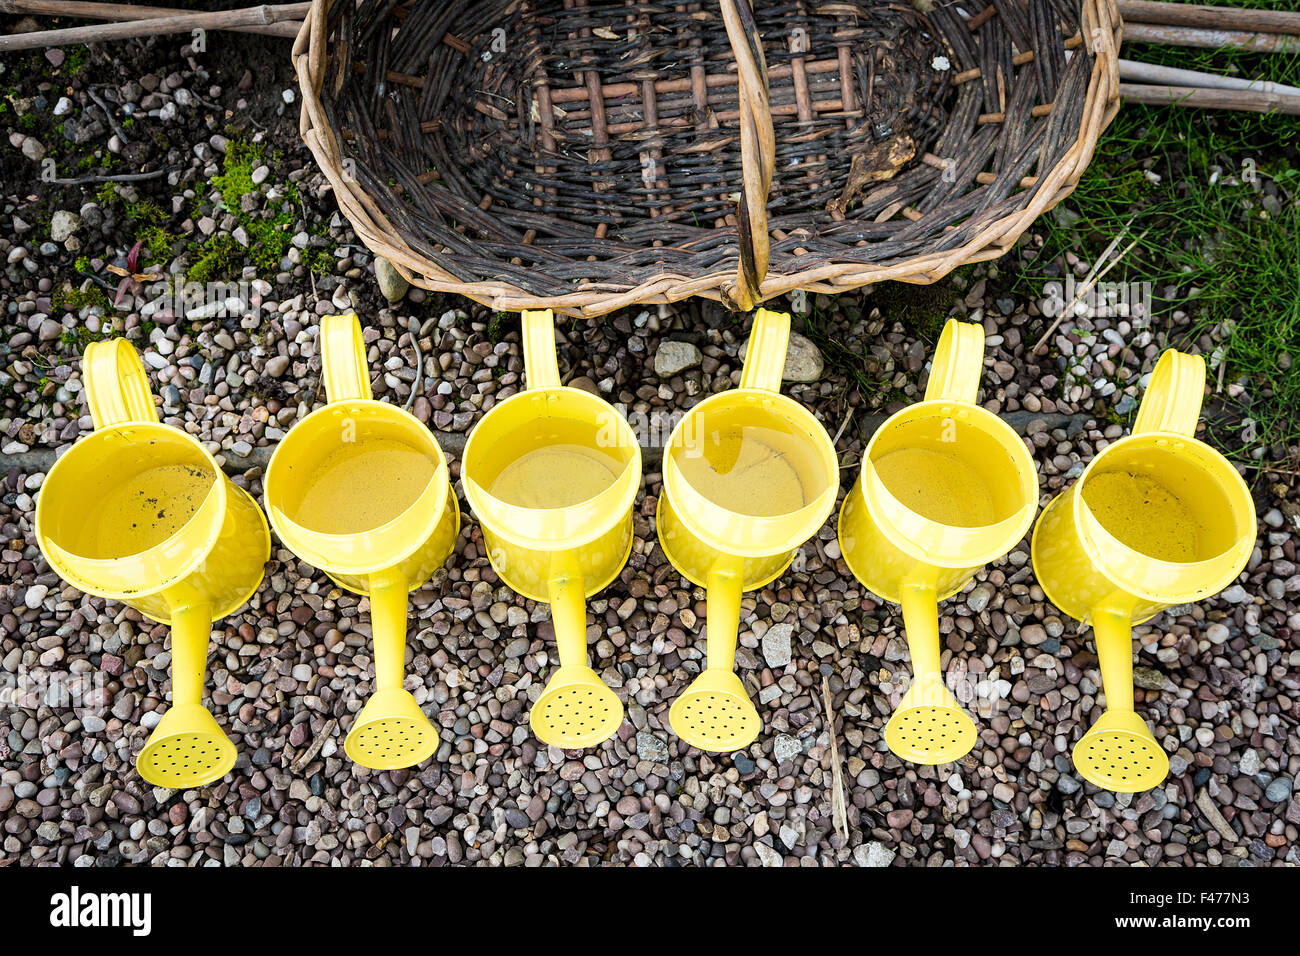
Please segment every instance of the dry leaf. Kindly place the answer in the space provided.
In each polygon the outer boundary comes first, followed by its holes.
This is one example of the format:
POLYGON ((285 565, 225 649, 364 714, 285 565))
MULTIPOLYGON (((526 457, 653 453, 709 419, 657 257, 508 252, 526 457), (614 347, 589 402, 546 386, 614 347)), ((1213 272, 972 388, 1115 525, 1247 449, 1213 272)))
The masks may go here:
POLYGON ((836 216, 843 216, 851 203, 861 196, 869 185, 891 179, 917 154, 917 144, 909 133, 902 132, 872 145, 863 151, 853 155, 847 182, 840 197, 829 202, 826 210, 836 216))

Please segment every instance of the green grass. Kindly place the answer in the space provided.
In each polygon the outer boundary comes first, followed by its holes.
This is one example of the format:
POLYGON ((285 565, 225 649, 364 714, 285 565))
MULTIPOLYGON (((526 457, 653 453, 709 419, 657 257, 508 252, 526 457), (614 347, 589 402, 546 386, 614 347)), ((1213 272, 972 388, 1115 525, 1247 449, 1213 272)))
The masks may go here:
MULTIPOLYGON (((1074 194, 1062 205, 1082 218, 1065 227, 1052 214, 1039 221, 1046 245, 1034 261, 1022 262, 1020 278, 1042 289, 1044 263, 1058 261, 1068 250, 1091 262, 1131 219, 1131 236, 1148 233, 1104 281, 1152 282, 1156 299, 1153 329, 1170 329, 1174 310, 1186 310, 1192 325, 1170 337, 1169 346, 1189 348, 1206 333, 1221 349, 1226 382, 1245 380, 1252 403, 1237 416, 1256 421, 1254 442, 1246 432, 1238 435, 1236 455, 1249 460, 1263 452, 1259 445, 1294 442, 1300 435, 1300 336, 1300 214, 1295 203, 1300 190, 1300 117, 1160 107, 1126 103, 1098 145, 1096 155, 1074 194), (1162 296, 1168 286, 1177 287, 1173 296, 1162 296)), ((1300 85, 1300 56, 1263 55, 1125 44, 1125 56, 1150 62, 1300 85)), ((1260 0, 1237 0, 1236 6, 1276 7, 1260 0)))
MULTIPOLYGON (((70 312, 76 312, 85 306, 97 307, 102 311, 107 311, 109 307, 109 301, 104 291, 99 286, 91 285, 84 291, 67 284, 55 293, 52 298, 52 304, 56 309, 60 309, 70 312)), ((63 332, 64 344, 75 344, 76 337, 73 332, 63 332), (69 336, 73 337, 74 341, 69 341, 69 336)))
MULTIPOLYGON (((230 135, 223 161, 223 172, 212 179, 212 187, 221 193, 221 205, 236 218, 250 239, 246 256, 261 272, 277 272, 290 249, 295 210, 301 203, 297 187, 290 183, 283 185, 284 197, 269 217, 242 212, 241 201, 243 194, 259 191, 252 181, 253 170, 268 161, 264 146, 249 142, 233 130, 230 135)), ((200 282, 222 277, 221 269, 229 277, 241 259, 229 243, 209 240, 199 252, 199 258, 187 277, 200 282)), ((328 272, 332 268, 334 247, 333 243, 325 249, 311 247, 301 250, 301 262, 310 270, 319 274, 328 272)))

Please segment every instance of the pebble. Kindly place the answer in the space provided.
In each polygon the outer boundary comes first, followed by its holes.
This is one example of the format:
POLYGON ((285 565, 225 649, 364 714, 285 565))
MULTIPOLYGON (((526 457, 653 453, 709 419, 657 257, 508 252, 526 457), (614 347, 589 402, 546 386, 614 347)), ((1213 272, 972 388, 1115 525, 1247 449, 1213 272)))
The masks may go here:
POLYGON ((762 651, 764 659, 768 666, 774 668, 784 668, 792 660, 792 645, 793 625, 787 623, 773 624, 766 632, 762 639, 762 651))
POLYGON ((802 745, 798 739, 787 734, 778 734, 773 741, 773 759, 778 763, 783 763, 792 760, 802 752, 802 745))
POLYGON ((638 757, 642 760, 654 763, 667 763, 669 756, 668 744, 660 737, 645 730, 636 735, 636 749, 638 757))
POLYGON ((1287 777, 1277 777, 1265 788, 1265 796, 1269 801, 1279 804, 1286 802, 1290 797, 1293 785, 1292 780, 1287 777))
POLYGON ((891 865, 896 856, 896 852, 878 840, 856 846, 853 852, 855 862, 861 867, 887 867, 891 865))
POLYGON ((374 262, 376 279, 380 289, 381 293, 388 302, 393 303, 401 301, 406 295, 410 287, 408 280, 404 277, 384 257, 376 257, 374 262))
POLYGON ((691 343, 671 340, 662 340, 656 350, 654 360, 654 373, 661 379, 666 379, 699 365, 702 360, 702 355, 698 347, 691 343))

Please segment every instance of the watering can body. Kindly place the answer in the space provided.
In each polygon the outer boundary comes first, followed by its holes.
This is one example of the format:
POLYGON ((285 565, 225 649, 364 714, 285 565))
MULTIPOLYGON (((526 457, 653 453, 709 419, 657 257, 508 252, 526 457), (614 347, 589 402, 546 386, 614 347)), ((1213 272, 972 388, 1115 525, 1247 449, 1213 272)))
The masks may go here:
POLYGON ((85 592, 127 603, 148 618, 172 626, 173 704, 137 760, 144 779, 162 786, 197 786, 222 776, 234 762, 234 748, 201 705, 203 674, 212 622, 244 605, 259 587, 271 548, 266 519, 251 497, 226 477, 208 451, 192 436, 158 421, 144 369, 134 349, 123 338, 90 344, 82 361, 85 389, 95 430, 59 459, 45 480, 36 507, 36 538, 49 563, 62 578, 85 592), (196 733, 206 759, 154 762, 170 733, 196 733))
POLYGON ((598 396, 561 384, 556 353, 553 314, 548 310, 528 310, 521 317, 527 388, 494 406, 475 427, 467 441, 462 462, 462 480, 471 510, 479 521, 491 566, 508 586, 529 599, 550 604, 560 662, 530 712, 530 726, 543 742, 569 749, 594 746, 614 734, 622 720, 622 703, 588 665, 586 599, 609 585, 624 568, 633 544, 632 509, 641 481, 641 448, 627 420, 598 396))
POLYGON ((789 316, 761 308, 756 315, 739 387, 709 397, 692 408, 676 425, 664 451, 664 490, 657 507, 656 522, 661 547, 679 573, 698 586, 707 587, 710 576, 725 566, 743 591, 761 588, 776 579, 789 567, 796 552, 826 519, 834 503, 836 484, 829 476, 838 474, 832 443, 819 421, 799 403, 779 393, 789 334, 789 316), (799 471, 827 479, 794 510, 761 514, 744 513, 712 498, 693 482, 681 463, 690 458, 705 458, 717 453, 707 447, 713 433, 731 430, 731 421, 781 423, 780 438, 788 445, 780 451, 793 459, 801 459, 799 471))
POLYGON ((510 588, 532 600, 549 603, 551 583, 559 573, 580 575, 584 598, 596 594, 615 580, 625 565, 633 543, 632 507, 640 482, 640 448, 628 424, 611 406, 586 392, 559 384, 558 370, 554 378, 547 374, 555 361, 553 343, 546 352, 546 330, 527 328, 525 332, 535 332, 535 348, 528 353, 529 387, 497 404, 481 421, 467 441, 462 475, 471 509, 478 518, 492 567, 510 588), (500 438, 530 431, 542 446, 553 428, 556 440, 574 436, 564 434, 571 422, 587 423, 581 437, 593 443, 592 451, 613 451, 610 461, 619 475, 590 499, 558 508, 545 508, 511 502, 491 493, 484 475, 498 470, 497 464, 512 457, 516 450, 500 438))
POLYGON ((976 404, 984 345, 982 327, 951 320, 945 328, 936 351, 924 400, 897 412, 879 427, 864 452, 861 474, 844 499, 837 531, 844 559, 854 575, 876 596, 901 604, 914 674, 911 688, 886 728, 886 741, 894 752, 917 763, 947 763, 960 757, 973 746, 976 731, 941 677, 937 603, 960 592, 982 566, 1008 552, 1030 527, 1037 504, 1037 480, 1033 462, 1021 438, 997 416, 976 404), (933 740, 919 734, 923 719, 949 728, 933 740))
POLYGON ((1049 503, 1033 532, 1032 555, 1035 574, 1048 599, 1068 615, 1093 628, 1108 709, 1074 748, 1075 765, 1087 780, 1116 792, 1137 792, 1157 785, 1168 772, 1168 760, 1143 720, 1133 710, 1131 627, 1171 606, 1202 600, 1227 586, 1244 568, 1255 542, 1256 518, 1250 493, 1236 469, 1218 452, 1193 437, 1205 384, 1203 359, 1168 349, 1156 364, 1131 434, 1107 446, 1093 458, 1076 483, 1049 503))
POLYGON ((451 554, 459 531, 459 510, 450 484, 448 464, 431 432, 408 412, 372 398, 364 341, 355 313, 322 318, 320 340, 327 404, 297 423, 276 449, 265 473, 265 498, 272 525, 287 547, 341 586, 370 598, 376 687, 344 743, 351 760, 372 769, 394 769, 420 763, 438 749, 438 735, 404 685, 408 593, 422 586, 451 554))
POLYGON ((725 753, 749 745, 761 729, 761 722, 734 668, 742 592, 766 586, 787 570, 799 548, 819 529, 832 509, 838 488, 838 466, 832 440, 811 412, 779 392, 787 350, 790 320, 786 314, 761 309, 756 313, 739 387, 704 399, 677 423, 664 451, 663 490, 657 505, 656 524, 661 547, 678 573, 707 592, 706 669, 671 706, 670 721, 678 736, 699 749, 725 753))

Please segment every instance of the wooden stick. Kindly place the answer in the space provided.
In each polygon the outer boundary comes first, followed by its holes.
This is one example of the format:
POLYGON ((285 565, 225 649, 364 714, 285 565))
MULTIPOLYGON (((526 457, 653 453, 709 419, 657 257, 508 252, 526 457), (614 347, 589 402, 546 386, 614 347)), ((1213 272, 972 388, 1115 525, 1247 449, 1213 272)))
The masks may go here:
POLYGON ((49 181, 57 185, 77 185, 122 182, 133 182, 151 180, 167 175, 172 169, 166 168, 144 173, 108 174, 101 175, 97 174, 71 178, 57 178, 49 181))
MULTIPOLYGON (((192 14, 196 11, 174 8, 91 2, 79 2, 75 0, 0 0, 0 13, 44 15, 116 21, 140 20, 192 14)), ((301 22, 289 20, 275 23, 233 27, 227 28, 234 32, 278 36, 291 38, 296 36, 301 27, 301 22)))
POLYGON ((194 29, 222 29, 235 26, 266 25, 280 21, 300 19, 305 16, 311 7, 309 2, 274 6, 264 6, 224 12, 192 13, 131 21, 0 36, 0 52, 45 48, 82 43, 90 43, 152 35, 188 32, 194 29))
POLYGON ((1205 6, 1147 0, 1118 0, 1119 11, 1126 24, 1131 23, 1155 24, 1270 33, 1300 34, 1300 12, 1247 9, 1213 6, 1205 6))
POLYGON ((1281 53, 1300 52, 1300 36, 1275 33, 1259 33, 1125 22, 1123 39, 1126 44, 1132 42, 1161 44, 1175 46, 1215 49, 1226 48, 1257 52, 1281 53))
POLYGON ((1271 82, 1216 74, 1133 61, 1122 58, 1118 61, 1120 80, 1164 85, 1252 91, 1288 95, 1300 95, 1300 88, 1271 82))
POLYGON ((1300 115, 1300 96, 1250 91, 1120 83, 1120 96, 1131 101, 1156 105, 1172 105, 1208 109, 1226 109, 1265 113, 1277 111, 1291 115, 1300 115))

